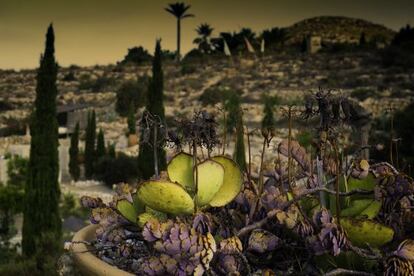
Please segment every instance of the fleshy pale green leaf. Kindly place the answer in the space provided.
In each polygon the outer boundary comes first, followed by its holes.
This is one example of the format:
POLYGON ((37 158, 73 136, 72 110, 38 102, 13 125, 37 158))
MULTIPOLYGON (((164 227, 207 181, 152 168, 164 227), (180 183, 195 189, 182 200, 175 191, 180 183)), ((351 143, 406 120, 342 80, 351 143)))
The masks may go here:
POLYGON ((348 239, 353 243, 351 244, 361 247, 365 247, 367 243, 372 247, 378 248, 389 242, 393 239, 394 231, 390 228, 374 221, 365 219, 355 219, 341 218, 341 226, 343 227, 347 234, 348 239))
POLYGON ((358 199, 351 202, 348 208, 341 210, 341 216, 346 217, 354 217, 361 214, 374 200, 370 199, 358 199))
POLYGON ((202 206, 206 205, 213 199, 216 194, 220 189, 223 183, 224 175, 224 167, 219 163, 215 161, 211 160, 206 160, 197 165, 197 172, 196 171, 193 173, 197 173, 198 191, 197 194, 197 202, 196 200, 198 206, 202 206))
POLYGON ((146 223, 150 220, 153 219, 157 220, 157 217, 150 213, 145 212, 145 213, 140 214, 137 218, 137 223, 139 227, 143 228, 146 223))
POLYGON ((141 213, 145 212, 145 207, 144 203, 140 201, 137 197, 136 193, 134 193, 132 199, 133 197, 133 205, 137 214, 141 214, 141 213))
POLYGON ((379 212, 381 208, 381 202, 377 201, 374 200, 369 206, 360 213, 360 216, 366 217, 370 219, 372 219, 376 217, 379 212))
POLYGON ((155 210, 166 213, 178 215, 179 214, 191 214, 194 209, 194 204, 192 199, 188 193, 179 185, 171 182, 165 181, 148 181, 141 184, 140 185, 137 190, 137 195, 138 199, 142 201, 145 205, 155 210))
POLYGON ((179 184, 184 187, 188 191, 194 191, 193 167, 193 157, 186 153, 182 152, 173 157, 169 163, 167 167, 168 176, 171 181, 179 184))
POLYGON ((239 194, 242 187, 243 180, 243 176, 241 171, 237 164, 232 160, 226 157, 222 156, 217 156, 212 158, 215 161, 221 164, 224 168, 224 172, 223 183, 220 189, 209 203, 211 206, 216 207, 224 206, 230 202, 239 194))
POLYGON ((138 214, 136 211, 136 210, 133 205, 129 201, 125 199, 120 199, 122 200, 118 200, 116 204, 116 208, 121 215, 125 218, 131 222, 136 223, 136 219, 138 214))
POLYGON ((375 179, 375 178, 371 172, 368 176, 363 179, 358 179, 351 177, 348 180, 348 190, 351 191, 355 189, 360 189, 372 191, 375 187, 376 184, 375 179))

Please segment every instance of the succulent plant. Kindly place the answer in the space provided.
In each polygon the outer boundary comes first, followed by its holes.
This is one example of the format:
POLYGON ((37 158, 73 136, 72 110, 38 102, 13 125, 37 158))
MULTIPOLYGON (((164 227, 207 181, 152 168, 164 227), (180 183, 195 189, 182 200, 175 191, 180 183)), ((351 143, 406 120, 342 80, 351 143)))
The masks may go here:
POLYGON ((141 183, 137 189, 137 198, 147 206, 151 208, 162 212, 176 215, 183 214, 190 214, 194 212, 195 206, 200 207, 218 207, 226 205, 236 197, 240 191, 242 186, 242 173, 234 161, 223 156, 219 156, 208 159, 200 163, 194 168, 192 155, 184 153, 179 153, 169 162, 167 169, 169 180, 153 180, 141 183), (193 175, 197 175, 197 191, 196 193, 195 176, 193 175))
POLYGON ((209 232, 205 235, 198 232, 190 226, 184 223, 169 221, 161 223, 156 220, 149 220, 146 224, 143 230, 143 236, 146 241, 151 242, 158 255, 149 257, 145 259, 140 270, 141 273, 147 275, 201 275, 209 269, 209 265, 216 250, 216 243, 213 237, 209 232))

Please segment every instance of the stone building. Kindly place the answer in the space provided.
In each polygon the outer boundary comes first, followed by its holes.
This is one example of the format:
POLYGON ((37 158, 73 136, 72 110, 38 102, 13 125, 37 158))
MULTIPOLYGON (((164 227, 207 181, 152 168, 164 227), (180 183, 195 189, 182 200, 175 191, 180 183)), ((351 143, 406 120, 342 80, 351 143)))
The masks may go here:
POLYGON ((77 123, 79 122, 80 129, 82 130, 86 129, 89 109, 89 106, 85 104, 66 104, 68 105, 57 106, 57 118, 59 126, 59 135, 69 135, 73 133, 77 123))
POLYGON ((308 53, 312 54, 317 52, 321 49, 322 45, 322 40, 320 36, 309 35, 306 39, 306 45, 307 53, 308 53))

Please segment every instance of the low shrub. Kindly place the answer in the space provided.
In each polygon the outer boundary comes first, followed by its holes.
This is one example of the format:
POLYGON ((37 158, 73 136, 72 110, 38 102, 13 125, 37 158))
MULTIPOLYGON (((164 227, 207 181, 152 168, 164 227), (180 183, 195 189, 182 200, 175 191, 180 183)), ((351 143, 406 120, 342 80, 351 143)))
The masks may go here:
POLYGON ((96 175, 98 179, 102 181, 106 184, 112 187, 113 183, 114 184, 125 182, 129 182, 137 179, 138 177, 137 161, 135 157, 131 157, 121 153, 115 158, 109 156, 105 156, 97 162, 96 169, 96 175))

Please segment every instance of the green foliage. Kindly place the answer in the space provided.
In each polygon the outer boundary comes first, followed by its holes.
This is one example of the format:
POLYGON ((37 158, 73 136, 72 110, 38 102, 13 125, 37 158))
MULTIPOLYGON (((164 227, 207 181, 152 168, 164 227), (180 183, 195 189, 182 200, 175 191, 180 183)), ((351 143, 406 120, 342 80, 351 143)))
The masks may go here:
POLYGON ((79 87, 80 90, 90 90, 93 92, 102 92, 114 85, 114 80, 104 75, 102 76, 97 77, 96 79, 92 79, 89 75, 82 75, 80 80, 79 87))
POLYGON ((148 81, 147 77, 142 77, 135 81, 130 80, 123 83, 117 91, 116 98, 116 106, 115 106, 117 113, 121 116, 126 117, 132 104, 134 108, 134 113, 137 108, 144 106, 146 93, 145 92, 148 81))
POLYGON ((108 145, 107 155, 112 158, 115 158, 116 157, 116 153, 115 144, 113 143, 108 145))
MULTIPOLYGON (((146 106, 146 112, 148 112, 155 117, 161 122, 165 123, 164 105, 163 100, 164 96, 163 91, 163 76, 161 52, 161 47, 159 39, 156 44, 155 52, 152 67, 152 77, 149 82, 146 106)), ((139 150, 138 163, 138 167, 141 174, 144 179, 147 179, 154 175, 155 171, 154 164, 154 151, 152 146, 141 141, 141 145, 139 150)), ((161 135, 157 135, 157 159, 159 170, 165 170, 166 166, 166 160, 165 151, 163 147, 163 142, 165 138, 161 135)), ((149 141, 154 141, 154 132, 151 131, 149 141)), ((158 133, 162 133, 159 130, 158 133)))
POLYGON ((71 193, 66 193, 62 196, 60 208, 61 212, 61 213, 63 217, 74 216, 82 218, 87 219, 89 214, 89 210, 81 206, 78 199, 71 193))
POLYGON ((246 159, 245 155, 246 155, 245 151, 244 136, 244 128, 242 114, 243 114, 241 108, 240 108, 238 112, 236 113, 237 115, 236 128, 236 142, 235 146, 234 155, 233 157, 235 161, 244 172, 246 169, 246 159))
MULTIPOLYGON (((394 137, 398 137, 402 139, 399 145, 399 154, 401 159, 404 167, 409 168, 409 167, 414 168, 414 131, 413 133, 414 125, 414 102, 413 102, 402 110, 396 113, 394 119, 394 125, 396 133, 394 137)), ((414 176, 414 170, 411 168, 411 176, 414 176)))
POLYGON ((383 52, 383 62, 385 66, 392 66, 401 67, 407 69, 414 68, 414 29, 408 25, 404 28, 401 28, 399 32, 395 36, 391 43, 383 52))
POLYGON ((123 182, 127 183, 136 180, 138 177, 138 173, 136 167, 136 159, 121 153, 119 153, 117 157, 106 156, 102 158, 97 162, 95 172, 98 179, 102 181, 109 186, 112 187, 112 184, 122 183, 123 182))
POLYGON ((93 174, 94 170, 94 165, 96 158, 96 150, 95 145, 96 141, 96 118, 95 111, 91 112, 88 115, 88 122, 86 130, 85 147, 85 177, 87 178, 91 178, 93 174))
POLYGON ((225 112, 227 113, 226 128, 228 132, 233 133, 235 128, 238 127, 238 124, 243 123, 239 121, 242 116, 243 115, 239 114, 241 111, 241 100, 239 95, 235 93, 231 93, 224 103, 225 112))
POLYGON ((21 157, 17 155, 13 155, 10 159, 7 164, 7 168, 8 180, 7 185, 10 186, 16 187, 22 189, 24 188, 27 177, 27 173, 28 165, 29 162, 28 159, 21 157))
POLYGON ((306 150, 310 145, 311 147, 313 137, 312 133, 308 131, 302 131, 296 135, 296 139, 300 145, 304 147, 306 150))
POLYGON ((215 87, 210 87, 204 90, 204 91, 199 98, 199 100, 202 104, 204 106, 210 105, 213 106, 219 103, 222 103, 230 99, 235 93, 239 98, 242 92, 240 91, 224 88, 217 86, 213 86, 215 87))
POLYGON ((268 138, 270 134, 271 135, 274 136, 275 125, 274 112, 274 107, 277 102, 277 98, 273 97, 265 96, 263 99, 264 105, 264 107, 263 111, 264 115, 262 122, 262 133, 264 137, 268 138))
POLYGON ((148 52, 148 51, 141 46, 140 46, 138 47, 129 48, 127 54, 122 61, 121 64, 126 64, 130 63, 138 65, 146 64, 152 61, 152 57, 148 52))
POLYGON ((69 163, 69 170, 70 174, 75 181, 79 180, 80 175, 79 156, 79 123, 77 123, 75 129, 74 133, 72 134, 71 139, 69 153, 70 158, 69 163))
POLYGON ((59 211, 60 189, 58 181, 59 168, 58 147, 58 125, 56 117, 56 106, 57 88, 56 83, 58 67, 55 60, 54 53, 54 32, 51 24, 47 30, 45 51, 41 58, 40 67, 37 72, 36 98, 30 124, 31 140, 30 157, 28 169, 28 175, 25 188, 24 211, 24 218, 22 236, 22 250, 24 255, 28 257, 37 256, 42 253, 41 257, 36 259, 37 266, 42 270, 46 271, 45 263, 47 258, 57 253, 61 247, 61 220, 59 211))
POLYGON ((101 128, 98 134, 97 140, 96 155, 96 160, 98 160, 106 155, 105 141, 104 134, 101 128))
POLYGON ((136 134, 136 123, 135 110, 133 104, 131 104, 129 109, 128 116, 128 121, 127 119, 128 127, 128 134, 136 134))

